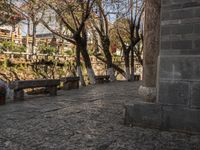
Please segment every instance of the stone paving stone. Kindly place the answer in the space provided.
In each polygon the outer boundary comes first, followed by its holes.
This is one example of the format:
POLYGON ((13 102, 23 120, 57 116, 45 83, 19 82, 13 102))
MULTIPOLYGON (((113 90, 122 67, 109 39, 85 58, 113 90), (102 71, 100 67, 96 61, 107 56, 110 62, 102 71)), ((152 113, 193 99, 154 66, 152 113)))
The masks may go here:
POLYGON ((57 97, 33 96, 25 97, 26 101, 13 103, 12 102, 0 107, 0 150, 200 150, 200 135, 191 135, 182 133, 174 132, 161 131, 153 129, 145 129, 137 127, 130 127, 123 125, 124 115, 124 104, 140 101, 137 91, 140 82, 116 82, 100 85, 93 85, 76 90, 66 91, 59 91, 57 97))

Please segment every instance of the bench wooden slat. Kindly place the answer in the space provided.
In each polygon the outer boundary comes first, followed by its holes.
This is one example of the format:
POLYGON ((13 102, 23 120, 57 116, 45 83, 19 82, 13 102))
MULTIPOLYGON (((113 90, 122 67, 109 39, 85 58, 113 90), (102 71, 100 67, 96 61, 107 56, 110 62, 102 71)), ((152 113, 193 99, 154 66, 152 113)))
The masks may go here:
POLYGON ((62 82, 73 81, 79 81, 81 79, 78 77, 63 77, 60 79, 62 82))
POLYGON ((11 88, 15 90, 20 89, 32 88, 39 87, 47 87, 56 86, 60 84, 60 81, 56 79, 43 79, 39 80, 25 80, 13 81, 10 85, 11 88))
POLYGON ((23 89, 31 88, 42 87, 46 87, 48 90, 50 94, 50 96, 54 96, 57 95, 57 86, 60 84, 60 80, 54 79, 42 79, 38 80, 22 80, 14 81, 10 84, 10 88, 13 89, 14 89, 14 100, 23 100, 24 98, 24 93, 23 89))
POLYGON ((104 79, 109 79, 110 76, 108 75, 101 75, 99 76, 95 76, 95 79, 99 79, 104 78, 102 79, 106 78, 104 79))

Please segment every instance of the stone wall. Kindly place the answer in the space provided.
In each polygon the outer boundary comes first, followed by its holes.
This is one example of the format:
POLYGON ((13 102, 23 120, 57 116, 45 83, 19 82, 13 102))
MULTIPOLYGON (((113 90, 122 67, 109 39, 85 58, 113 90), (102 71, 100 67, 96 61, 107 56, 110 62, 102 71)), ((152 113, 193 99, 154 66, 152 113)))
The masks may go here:
POLYGON ((131 104, 127 104, 125 107, 125 124, 146 127, 163 129, 164 130, 175 130, 187 132, 200 132, 200 0, 162 0, 161 25, 161 48, 158 61, 157 88, 157 99, 156 103, 146 103, 142 102, 131 104))
POLYGON ((159 79, 158 90, 159 88, 158 97, 158 101, 163 104, 168 104, 183 105, 189 107, 200 107, 200 0, 162 0, 161 31, 161 42, 159 74, 159 79))
POLYGON ((162 0, 161 35, 161 47, 159 59, 160 60, 158 74, 159 74, 158 83, 158 92, 157 101, 162 107, 162 123, 165 128, 170 128, 179 130, 196 131, 200 132, 200 65, 200 0, 162 0))

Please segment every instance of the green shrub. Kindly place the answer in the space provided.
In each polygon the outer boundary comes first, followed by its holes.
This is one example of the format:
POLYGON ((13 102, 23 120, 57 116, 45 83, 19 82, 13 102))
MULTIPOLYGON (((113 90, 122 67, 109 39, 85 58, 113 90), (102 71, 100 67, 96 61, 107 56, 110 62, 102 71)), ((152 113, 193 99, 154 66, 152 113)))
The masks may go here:
POLYGON ((13 42, 8 41, 4 41, 3 43, 2 41, 2 46, 1 50, 5 50, 15 52, 26 52, 26 47, 22 45, 23 46, 19 45, 18 45, 13 42))
POLYGON ((56 53, 56 48, 49 45, 47 46, 43 45, 39 45, 38 50, 41 52, 39 53, 52 55, 54 53, 56 53))
POLYGON ((26 52, 26 47, 24 46, 15 46, 13 50, 11 51, 16 52, 18 52, 23 53, 21 52, 26 52))
POLYGON ((15 44, 14 42, 5 41, 3 42, 2 43, 2 49, 7 50, 12 50, 10 49, 14 48, 15 44))
POLYGON ((64 52, 67 53, 65 54, 72 56, 73 55, 73 51, 69 50, 68 50, 64 52))

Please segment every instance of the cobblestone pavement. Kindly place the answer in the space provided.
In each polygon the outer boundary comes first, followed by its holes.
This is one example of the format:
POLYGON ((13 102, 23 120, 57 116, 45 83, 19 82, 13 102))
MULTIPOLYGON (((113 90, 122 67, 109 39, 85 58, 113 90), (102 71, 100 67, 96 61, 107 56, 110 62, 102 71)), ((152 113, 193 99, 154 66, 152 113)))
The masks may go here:
POLYGON ((75 150, 73 149, 82 150, 200 150, 200 135, 190 135, 182 133, 161 131, 150 129, 145 129, 137 127, 128 127, 123 125, 123 110, 124 103, 128 102, 139 101, 137 90, 139 83, 135 82, 116 82, 107 84, 84 87, 78 90, 65 91, 60 91, 57 97, 48 97, 44 96, 30 97, 26 97, 26 101, 13 103, 9 103, 0 107, 0 150, 75 150))

